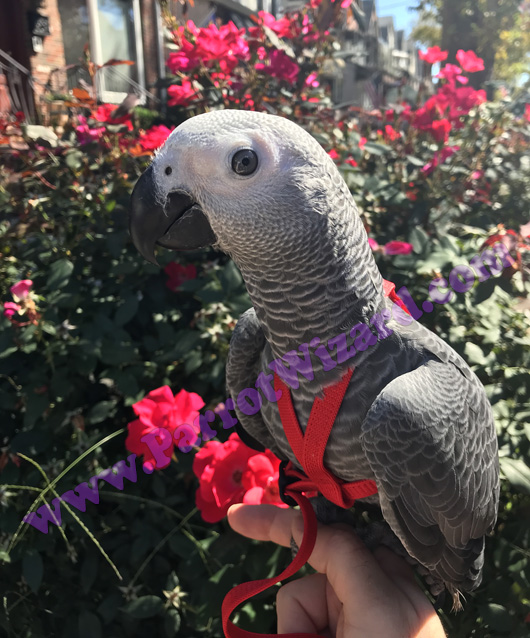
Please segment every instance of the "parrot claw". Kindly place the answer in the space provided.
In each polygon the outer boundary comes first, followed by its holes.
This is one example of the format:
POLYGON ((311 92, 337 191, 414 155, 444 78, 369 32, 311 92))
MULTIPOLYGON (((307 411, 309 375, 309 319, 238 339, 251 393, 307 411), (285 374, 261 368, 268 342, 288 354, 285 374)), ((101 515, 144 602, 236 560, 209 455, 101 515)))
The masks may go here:
POLYGON ((290 544, 291 552, 293 560, 295 558, 299 550, 299 547, 293 537, 291 535, 290 544))

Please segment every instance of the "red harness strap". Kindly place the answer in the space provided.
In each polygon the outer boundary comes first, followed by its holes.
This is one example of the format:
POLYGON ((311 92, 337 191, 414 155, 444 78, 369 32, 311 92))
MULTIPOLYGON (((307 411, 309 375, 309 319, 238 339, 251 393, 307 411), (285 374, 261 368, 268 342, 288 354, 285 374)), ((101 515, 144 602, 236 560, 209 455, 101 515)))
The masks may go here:
MULTIPOLYGON (((353 372, 350 368, 337 384, 324 389, 323 398, 317 397, 313 404, 305 433, 303 434, 295 412, 289 388, 277 374, 274 375, 274 390, 281 390, 282 394, 278 402, 280 416, 286 437, 295 456, 305 473, 300 480, 290 486, 291 490, 301 492, 318 491, 328 500, 338 506, 347 509, 351 508, 356 500, 377 493, 376 483, 369 480, 364 480, 348 483, 336 477, 324 466, 323 458, 328 440, 353 372)), ((291 477, 301 477, 290 462, 286 469, 286 476, 291 477)))
POLYGON ((395 283, 383 279, 383 289, 385 297, 388 297, 391 301, 399 306, 403 310, 408 314, 410 314, 409 310, 405 304, 395 291, 395 283))
MULTIPOLYGON (((336 477, 324 466, 323 457, 330 434, 354 370, 350 368, 337 384, 324 389, 322 398, 317 397, 313 404, 305 433, 301 429, 295 412, 289 387, 275 373, 274 378, 274 390, 281 390, 282 394, 278 402, 279 413, 286 437, 297 460, 304 472, 297 471, 290 461, 286 467, 285 476, 296 480, 285 488, 285 495, 292 498, 301 507, 304 523, 303 538, 297 554, 289 566, 278 576, 241 584, 233 588, 225 597, 222 607, 222 622, 225 638, 278 638, 278 634, 260 634, 239 628, 229 618, 239 605, 277 583, 294 575, 310 558, 316 541, 317 521, 312 507, 305 493, 318 491, 327 499, 338 506, 348 509, 352 507, 355 500, 376 494, 378 488, 373 480, 361 480, 348 483, 336 477)), ((395 285, 391 282, 383 280, 384 295, 410 315, 407 308, 395 291, 395 285)), ((294 633, 279 635, 285 638, 318 638, 316 634, 294 633)))

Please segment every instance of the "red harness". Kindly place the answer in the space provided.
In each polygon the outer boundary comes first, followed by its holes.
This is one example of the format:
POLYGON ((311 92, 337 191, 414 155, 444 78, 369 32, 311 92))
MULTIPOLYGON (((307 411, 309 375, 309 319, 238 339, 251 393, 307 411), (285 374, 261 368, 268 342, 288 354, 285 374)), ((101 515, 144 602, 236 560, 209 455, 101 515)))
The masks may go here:
POLYGON ((305 433, 303 434, 294 409, 289 388, 275 373, 274 378, 275 390, 281 390, 282 394, 278 402, 280 416, 286 437, 299 464, 304 470, 305 474, 296 470, 290 461, 285 469, 286 478, 298 479, 287 487, 290 492, 295 491, 299 493, 310 492, 319 492, 328 500, 338 506, 347 509, 351 508, 356 500, 377 493, 377 486, 372 480, 361 480, 348 483, 336 477, 324 466, 323 457, 330 434, 354 370, 350 368, 337 384, 324 389, 323 398, 317 397, 313 404, 305 433))
MULTIPOLYGON (((304 523, 304 531, 300 548, 290 565, 278 576, 240 584, 227 593, 222 606, 222 622, 225 638, 276 638, 278 634, 260 634, 239 628, 229 618, 239 605, 277 583, 292 576, 307 562, 313 550, 317 534, 317 520, 312 507, 305 493, 318 491, 329 501, 342 508, 350 509, 355 501, 377 493, 377 486, 373 480, 361 480, 348 483, 336 477, 324 466, 323 459, 326 446, 353 372, 353 368, 348 370, 337 384, 324 389, 323 398, 317 397, 313 404, 306 429, 303 434, 294 409, 290 389, 278 375, 274 375, 275 390, 281 390, 282 394, 278 402, 279 413, 286 437, 297 460, 304 472, 297 471, 290 461, 285 468, 285 476, 293 481, 288 484, 284 492, 286 496, 291 498, 301 507, 304 523)), ((386 296, 408 313, 408 309, 395 292, 395 284, 384 280, 383 288, 386 296)), ((285 638, 317 638, 317 634, 297 633, 293 634, 280 634, 285 638)))

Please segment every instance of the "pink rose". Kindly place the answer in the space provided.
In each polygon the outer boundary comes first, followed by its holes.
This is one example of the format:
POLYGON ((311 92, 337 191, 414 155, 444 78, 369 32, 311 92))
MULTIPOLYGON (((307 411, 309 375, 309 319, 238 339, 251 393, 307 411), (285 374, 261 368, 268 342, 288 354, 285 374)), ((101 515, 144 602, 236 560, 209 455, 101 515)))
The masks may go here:
POLYGON ((392 241, 387 243, 384 247, 384 251, 386 255, 407 255, 411 253, 413 249, 412 244, 406 242, 396 241, 392 241))
POLYGON ((21 306, 13 302, 5 302, 3 305, 4 309, 3 312, 4 316, 9 317, 7 318, 12 317, 15 313, 21 310, 21 306))
POLYGON ((18 282, 10 287, 10 291, 17 302, 18 301, 25 299, 28 295, 33 285, 32 280, 26 279, 18 282))
POLYGON ((143 399, 132 406, 138 418, 128 424, 128 434, 125 444, 126 449, 138 455, 144 455, 144 465, 148 465, 151 470, 164 468, 169 464, 175 444, 179 445, 182 439, 196 440, 200 428, 193 423, 199 415, 199 411, 204 405, 204 401, 198 394, 182 389, 175 397, 169 386, 163 386, 152 391, 143 399))

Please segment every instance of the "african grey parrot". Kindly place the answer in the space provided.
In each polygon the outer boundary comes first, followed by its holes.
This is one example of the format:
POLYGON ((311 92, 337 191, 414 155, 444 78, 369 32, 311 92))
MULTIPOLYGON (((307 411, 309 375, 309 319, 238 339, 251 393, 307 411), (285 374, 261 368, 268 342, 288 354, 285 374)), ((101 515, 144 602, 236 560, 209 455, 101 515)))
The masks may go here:
MULTIPOLYGON (((240 269, 253 305, 239 320, 232 336, 226 372, 228 389, 234 401, 243 389, 258 387, 270 395, 271 363, 288 353, 291 364, 309 352, 313 373, 299 374, 291 389, 293 404, 302 429, 307 422, 314 400, 327 387, 338 382, 352 362, 355 368, 325 451, 324 464, 335 476, 348 482, 367 478, 377 483, 379 503, 383 516, 410 556, 424 566, 436 584, 445 584, 458 605, 458 590, 473 591, 480 583, 484 556, 484 535, 492 531, 497 517, 499 489, 497 444, 492 412, 482 385, 466 363, 447 344, 416 321, 398 323, 389 312, 392 304, 383 294, 383 280, 375 262, 354 201, 334 162, 309 134, 287 119, 260 113, 225 110, 195 116, 177 127, 136 185, 131 202, 131 236, 140 253, 153 262, 155 244, 180 251, 213 245, 231 256, 240 269), (362 322, 368 325, 376 314, 386 320, 365 337, 372 345, 358 348, 351 361, 327 342, 362 322), (314 354, 326 342, 329 356, 314 354)), ((299 465, 285 437, 275 400, 264 400, 260 411, 250 416, 236 407, 244 441, 269 448, 279 457, 299 465)))

